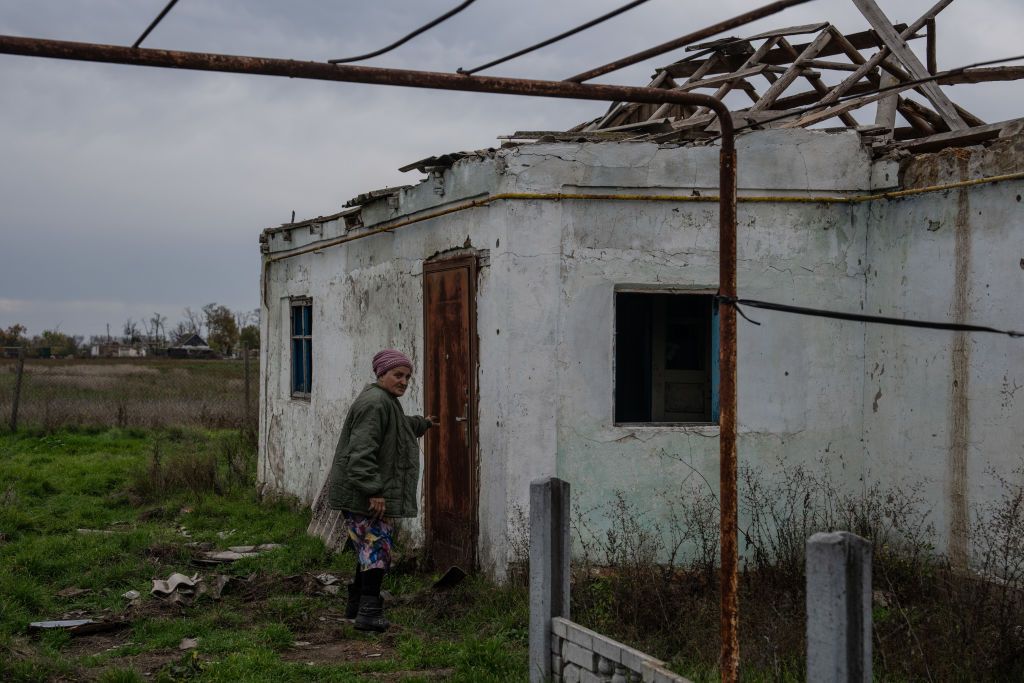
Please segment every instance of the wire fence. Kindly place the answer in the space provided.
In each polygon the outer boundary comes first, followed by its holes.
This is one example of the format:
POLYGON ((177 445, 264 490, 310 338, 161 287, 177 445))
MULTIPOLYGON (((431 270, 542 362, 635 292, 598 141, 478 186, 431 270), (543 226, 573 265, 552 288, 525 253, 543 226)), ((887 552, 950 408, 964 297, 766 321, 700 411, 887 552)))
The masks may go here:
POLYGON ((253 352, 236 359, 213 360, 156 358, 94 358, 82 359, 0 358, 0 428, 30 428, 48 430, 83 427, 152 428, 183 427, 255 430, 258 395, 258 356, 253 352))

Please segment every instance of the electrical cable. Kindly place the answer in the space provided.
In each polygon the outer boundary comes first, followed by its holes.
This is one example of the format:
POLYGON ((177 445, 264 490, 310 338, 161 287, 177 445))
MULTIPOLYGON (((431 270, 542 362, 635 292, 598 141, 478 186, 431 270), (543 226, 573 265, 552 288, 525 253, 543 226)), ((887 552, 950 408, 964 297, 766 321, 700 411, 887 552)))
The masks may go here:
POLYGON ((508 55, 471 69, 458 68, 456 73, 470 75, 524 55, 581 32, 649 1, 650 0, 635 0, 610 12, 541 42, 508 55))
POLYGON ((170 0, 164 8, 133 44, 131 48, 138 48, 144 40, 156 27, 179 0, 170 0))
POLYGON ((952 331, 995 333, 1013 338, 1024 338, 1024 332, 970 324, 937 322, 870 315, 796 306, 756 300, 715 295, 716 301, 733 305, 739 314, 754 325, 761 325, 756 321, 752 320, 741 311, 740 305, 769 310, 855 322, 886 324, 897 326, 952 331))
POLYGON ((328 60, 328 63, 333 64, 349 63, 369 59, 380 55, 390 51, 400 46, 419 35, 434 27, 462 11, 475 2, 475 0, 466 0, 466 1, 428 23, 422 26, 395 42, 381 49, 365 54, 352 57, 328 60))

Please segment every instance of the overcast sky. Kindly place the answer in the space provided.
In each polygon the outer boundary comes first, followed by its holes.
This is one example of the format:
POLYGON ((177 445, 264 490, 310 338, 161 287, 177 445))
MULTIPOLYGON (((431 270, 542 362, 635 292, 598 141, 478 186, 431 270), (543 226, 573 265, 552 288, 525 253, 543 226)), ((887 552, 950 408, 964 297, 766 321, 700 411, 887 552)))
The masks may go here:
MULTIPOLYGON (((417 173, 399 174, 397 167, 432 154, 498 145, 496 136, 519 130, 564 129, 601 113, 602 104, 478 94, 466 94, 0 56, 0 328, 22 322, 33 334, 49 328, 86 336, 119 329, 127 318, 149 318, 155 310, 169 317, 169 327, 181 319, 181 310, 215 301, 239 310, 258 306, 259 232, 282 222, 333 213, 348 199, 373 188, 417 182, 417 173)), ((458 0, 347 2, 340 0, 182 0, 144 43, 148 47, 318 60, 363 53, 387 44, 452 7, 458 0)), ((393 52, 364 64, 441 71, 478 65, 609 11, 626 0, 518 0, 479 0, 467 10, 393 52)), ((654 0, 593 30, 486 72, 490 74, 558 80, 748 10, 762 2, 654 0)), ((132 44, 166 0, 0 0, 0 33, 115 44, 132 44)), ((956 0, 938 19, 940 69, 1023 52, 1024 4, 1019 0, 956 0)), ((745 36, 771 28, 830 20, 846 33, 868 27, 849 0, 817 0, 730 33, 745 36)), ((1024 116, 1024 83, 947 87, 953 99, 989 122, 1024 116)), ((603 82, 643 86, 654 68, 684 55, 676 52, 604 77, 603 82)), ((935 0, 879 0, 892 20, 911 22, 935 0)))

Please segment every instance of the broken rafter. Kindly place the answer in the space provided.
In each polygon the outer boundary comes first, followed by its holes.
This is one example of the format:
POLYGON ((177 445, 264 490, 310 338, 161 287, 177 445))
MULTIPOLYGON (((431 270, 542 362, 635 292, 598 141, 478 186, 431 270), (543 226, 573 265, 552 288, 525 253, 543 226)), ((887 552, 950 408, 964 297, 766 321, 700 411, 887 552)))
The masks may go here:
MULTIPOLYGON (((891 53, 900 61, 914 79, 926 78, 929 72, 909 47, 902 36, 893 29, 887 18, 874 0, 853 0, 855 5, 883 40, 891 53)), ((921 89, 926 97, 931 101, 951 130, 965 129, 967 125, 956 111, 952 103, 934 82, 921 83, 921 89)), ((925 16, 925 21, 934 18, 934 14, 952 2, 952 0, 942 0, 925 16)))
MULTIPOLYGON (((945 144, 945 138, 934 137, 949 132, 983 129, 975 138, 994 135, 983 121, 949 99, 943 91, 943 85, 1024 79, 1024 66, 977 67, 934 74, 936 45, 935 17, 953 1, 939 0, 911 24, 892 24, 873 0, 852 0, 873 28, 847 35, 828 22, 764 31, 746 38, 730 37, 687 46, 690 56, 658 69, 650 87, 685 92, 715 89, 712 98, 721 102, 733 91, 741 90, 753 103, 732 113, 737 125, 745 127, 801 127, 829 125, 828 121, 837 119, 848 129, 857 131, 879 149, 915 138, 933 140, 932 144, 945 144), (927 37, 927 68, 910 50, 906 41, 927 37), (806 80, 811 89, 791 94, 795 80, 806 80), (874 103, 876 111, 860 114, 863 124, 853 114, 874 103), (758 78, 766 80, 767 88, 759 95, 758 78), (794 36, 811 36, 800 43, 790 43, 794 36), (924 97, 907 99, 911 91, 924 97), (909 126, 898 123, 897 113, 909 126)), ((628 136, 629 140, 671 141, 698 140, 714 136, 715 120, 704 106, 696 109, 673 104, 654 105, 635 102, 616 103, 603 117, 576 127, 572 131, 607 132, 628 136)))

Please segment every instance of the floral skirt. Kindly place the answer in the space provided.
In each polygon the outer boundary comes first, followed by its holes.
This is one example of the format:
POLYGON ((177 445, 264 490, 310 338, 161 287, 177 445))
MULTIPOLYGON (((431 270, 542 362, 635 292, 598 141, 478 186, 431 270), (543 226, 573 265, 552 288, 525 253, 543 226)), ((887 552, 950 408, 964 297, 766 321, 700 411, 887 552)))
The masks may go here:
POLYGON ((349 539, 352 543, 357 554, 357 561, 361 570, 382 569, 386 571, 390 568, 394 543, 393 537, 394 529, 393 524, 383 518, 374 518, 347 511, 343 512, 349 539))

